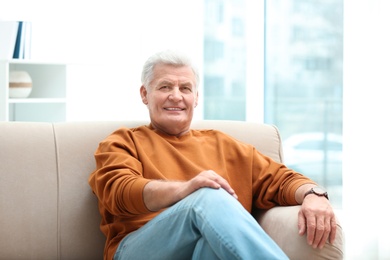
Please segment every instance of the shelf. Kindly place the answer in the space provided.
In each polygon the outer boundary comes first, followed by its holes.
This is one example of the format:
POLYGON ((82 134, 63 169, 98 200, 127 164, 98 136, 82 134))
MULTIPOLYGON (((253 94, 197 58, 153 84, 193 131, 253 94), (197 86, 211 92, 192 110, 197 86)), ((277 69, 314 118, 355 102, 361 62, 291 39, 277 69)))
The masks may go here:
POLYGON ((35 103, 15 103, 9 104, 9 108, 8 121, 20 121, 41 122, 61 122, 66 121, 66 107, 64 103, 46 103, 39 102, 35 103))
POLYGON ((18 59, 19 60, 0 60, 0 121, 22 121, 55 122, 66 121, 67 107, 67 98, 68 66, 64 63, 59 63, 43 62, 39 61, 18 59), (32 90, 28 98, 9 98, 9 85, 8 87, 9 73, 11 70, 20 70, 28 72, 32 80, 32 90))
POLYGON ((62 103, 66 103, 66 99, 64 98, 10 98, 9 100, 9 104, 26 103, 62 103))
POLYGON ((44 61, 28 59, 12 59, 8 60, 0 60, 0 62, 3 62, 11 64, 34 65, 45 65, 56 66, 58 65, 63 66, 68 64, 64 62, 56 62, 44 61))

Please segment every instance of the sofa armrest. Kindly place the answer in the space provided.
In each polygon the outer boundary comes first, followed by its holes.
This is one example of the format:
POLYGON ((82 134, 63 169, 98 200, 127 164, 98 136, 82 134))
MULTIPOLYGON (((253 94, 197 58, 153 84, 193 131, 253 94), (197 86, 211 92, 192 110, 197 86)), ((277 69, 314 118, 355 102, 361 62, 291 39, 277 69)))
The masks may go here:
POLYGON ((301 206, 278 206, 280 207, 275 207, 269 210, 256 212, 254 215, 258 222, 267 233, 268 233, 287 255, 291 260, 298 259, 300 260, 307 259, 313 260, 318 259, 343 259, 344 239, 343 231, 339 222, 337 224, 337 235, 334 244, 327 243, 323 249, 315 249, 308 245, 306 241, 306 235, 302 236, 298 235, 298 212, 301 206))

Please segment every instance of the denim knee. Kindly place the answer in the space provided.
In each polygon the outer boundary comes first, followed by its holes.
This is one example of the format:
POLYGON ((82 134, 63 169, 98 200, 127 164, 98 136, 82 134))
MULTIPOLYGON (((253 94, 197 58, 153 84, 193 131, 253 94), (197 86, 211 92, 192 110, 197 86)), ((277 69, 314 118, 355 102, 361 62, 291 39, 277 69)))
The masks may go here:
POLYGON ((198 203, 202 203, 213 204, 219 205, 219 203, 224 203, 228 202, 229 203, 232 201, 237 201, 236 199, 225 190, 223 188, 217 189, 210 188, 204 187, 194 192, 193 194, 189 195, 189 197, 194 197, 190 199, 197 201, 198 203))
POLYGON ((232 210, 236 211, 240 209, 240 210, 245 208, 240 204, 236 198, 235 198, 225 190, 221 188, 219 189, 206 188, 202 188, 189 195, 183 202, 194 210, 199 211, 207 210, 207 212, 215 211, 213 213, 218 215, 223 212, 228 212, 226 211, 232 210))

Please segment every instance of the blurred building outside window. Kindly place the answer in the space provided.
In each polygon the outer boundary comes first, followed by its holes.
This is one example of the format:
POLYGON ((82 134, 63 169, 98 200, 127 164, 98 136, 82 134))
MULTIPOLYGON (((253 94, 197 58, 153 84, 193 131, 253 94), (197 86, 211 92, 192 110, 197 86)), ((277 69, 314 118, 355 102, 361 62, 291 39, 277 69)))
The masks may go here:
POLYGON ((258 54, 263 52, 264 56, 253 57, 251 43, 254 25, 249 23, 247 15, 253 1, 221 0, 205 0, 204 5, 205 10, 204 25, 204 119, 247 120, 252 109, 247 104, 264 103, 264 115, 258 115, 265 123, 274 124, 279 128, 283 141, 285 160, 286 165, 307 175, 329 191, 332 202, 336 208, 342 208, 342 150, 343 36, 343 0, 280 0, 264 1, 264 7, 259 9, 258 16, 263 17, 264 21, 258 24, 258 31, 262 33, 264 45, 258 45, 258 54), (261 59, 264 65, 263 71, 258 71, 264 82, 258 82, 259 86, 253 86, 253 81, 249 80, 248 75, 252 67, 248 59, 261 59), (264 84, 264 95, 247 95, 253 87, 261 88, 264 84), (250 25, 253 30, 248 30, 250 25))

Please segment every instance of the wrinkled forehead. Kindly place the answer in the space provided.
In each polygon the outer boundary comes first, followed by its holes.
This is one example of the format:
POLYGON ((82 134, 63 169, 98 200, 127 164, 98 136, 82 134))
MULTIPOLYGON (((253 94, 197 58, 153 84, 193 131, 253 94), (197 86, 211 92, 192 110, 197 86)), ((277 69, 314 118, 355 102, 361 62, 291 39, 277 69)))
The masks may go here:
POLYGON ((154 67, 153 72, 153 78, 152 82, 157 83, 165 82, 166 84, 171 83, 190 84, 194 87, 196 87, 196 79, 195 74, 190 66, 183 65, 179 66, 177 65, 163 64, 159 64, 154 67))

